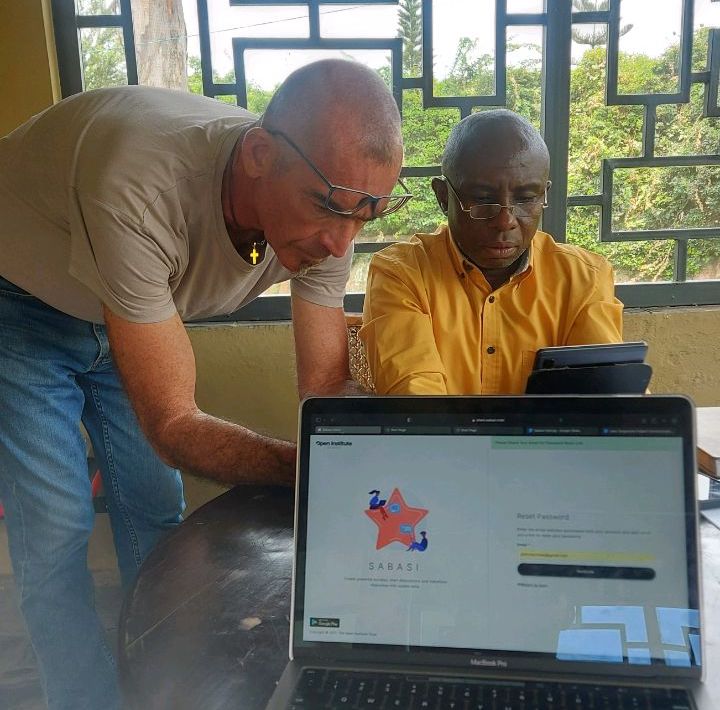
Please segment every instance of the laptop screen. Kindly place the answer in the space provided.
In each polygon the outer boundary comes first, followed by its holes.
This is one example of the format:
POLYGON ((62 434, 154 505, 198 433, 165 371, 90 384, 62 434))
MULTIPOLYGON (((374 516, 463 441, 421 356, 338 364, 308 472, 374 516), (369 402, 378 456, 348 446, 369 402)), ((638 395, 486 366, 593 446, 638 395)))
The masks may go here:
POLYGON ((295 647, 330 653, 385 653, 500 668, 521 665, 523 659, 566 668, 568 664, 643 667, 691 668, 700 664, 700 650, 690 405, 681 398, 381 398, 362 400, 311 400, 303 410, 294 632, 295 647))

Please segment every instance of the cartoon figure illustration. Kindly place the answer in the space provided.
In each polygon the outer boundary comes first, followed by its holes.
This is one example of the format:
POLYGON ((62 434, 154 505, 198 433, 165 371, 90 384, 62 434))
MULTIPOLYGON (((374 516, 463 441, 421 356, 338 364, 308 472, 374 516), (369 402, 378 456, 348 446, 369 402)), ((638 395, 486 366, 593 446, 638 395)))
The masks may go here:
POLYGON ((418 546, 412 549, 424 550, 427 545, 427 540, 417 541, 416 529, 419 523, 428 513, 427 509, 408 505, 399 489, 395 487, 386 499, 380 499, 380 490, 375 489, 368 492, 372 496, 367 507, 363 512, 377 527, 377 538, 375 548, 379 550, 393 543, 398 543, 404 551, 414 543, 418 546))
POLYGON ((407 551, 418 551, 423 552, 427 549, 428 541, 426 531, 421 531, 420 534, 422 538, 421 542, 413 541, 407 549, 407 551))
POLYGON ((386 520, 388 517, 387 513, 385 509, 385 505, 387 501, 384 499, 382 500, 379 498, 380 492, 379 490, 371 490, 368 495, 373 495, 369 502, 369 510, 379 510, 383 519, 386 520))

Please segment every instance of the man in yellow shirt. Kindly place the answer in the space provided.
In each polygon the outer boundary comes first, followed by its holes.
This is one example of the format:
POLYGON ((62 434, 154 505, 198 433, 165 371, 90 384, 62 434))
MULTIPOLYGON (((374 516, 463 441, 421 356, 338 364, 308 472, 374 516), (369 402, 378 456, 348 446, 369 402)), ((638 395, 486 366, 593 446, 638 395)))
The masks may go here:
POLYGON ((527 120, 505 109, 471 114, 452 130, 442 158, 442 178, 433 178, 432 187, 448 223, 433 234, 416 234, 409 242, 396 244, 376 254, 370 265, 361 336, 378 394, 511 394, 524 392, 537 349, 549 346, 618 342, 622 340, 622 304, 614 295, 613 271, 606 259, 575 246, 555 242, 551 236, 537 229, 543 209, 547 204, 549 153, 541 136, 527 120))

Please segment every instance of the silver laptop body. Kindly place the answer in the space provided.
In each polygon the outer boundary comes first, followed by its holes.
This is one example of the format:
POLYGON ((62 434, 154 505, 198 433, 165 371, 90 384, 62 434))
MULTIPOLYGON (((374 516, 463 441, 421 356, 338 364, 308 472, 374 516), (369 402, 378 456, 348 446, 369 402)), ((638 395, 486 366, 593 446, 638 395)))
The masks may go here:
POLYGON ((516 397, 402 397, 310 398, 301 405, 295 517, 295 548, 289 663, 267 708, 293 708, 297 682, 305 668, 393 673, 400 677, 473 683, 563 681, 580 684, 689 688, 699 710, 712 707, 702 685, 702 646, 693 405, 680 396, 524 396, 516 397))

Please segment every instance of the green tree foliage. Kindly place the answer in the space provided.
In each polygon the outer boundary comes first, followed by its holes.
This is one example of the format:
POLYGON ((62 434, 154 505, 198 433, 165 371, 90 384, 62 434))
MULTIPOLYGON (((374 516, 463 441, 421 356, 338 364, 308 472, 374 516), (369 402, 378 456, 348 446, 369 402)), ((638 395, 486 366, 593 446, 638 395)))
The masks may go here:
MULTIPOLYGON (((608 31, 606 23, 599 25, 592 25, 590 30, 584 31, 576 28, 572 30, 572 36, 574 41, 579 44, 588 45, 593 49, 598 46, 606 45, 608 40, 608 31)), ((572 10, 576 12, 606 11, 609 5, 609 0, 572 0, 572 10)), ((620 27, 620 37, 628 33, 633 27, 632 23, 620 27)))
MULTIPOLYGON (((572 69, 570 131, 569 194, 584 195, 600 192, 601 159, 615 157, 638 157, 642 155, 643 107, 605 105, 605 48, 600 46, 586 52, 578 65, 572 69)), ((720 225, 720 171, 712 166, 694 168, 639 169, 615 172, 613 230, 629 230, 720 225)), ((569 211, 567 241, 603 254, 614 264, 620 281, 672 280, 675 255, 673 240, 599 243, 599 212, 597 208, 576 208, 569 211)), ((691 102, 657 114, 657 154, 673 155, 712 154, 720 150, 720 127, 717 119, 702 119, 702 89, 692 92, 691 102)), ((438 165, 445 139, 459 116, 453 109, 423 108, 420 91, 404 91, 403 122, 406 145, 406 165, 438 165)), ((620 55, 621 93, 663 92, 677 79, 678 49, 675 45, 656 60, 643 55, 620 55)), ((491 92, 494 80, 491 57, 473 57, 475 46, 471 39, 460 40, 452 70, 446 78, 435 81, 435 95, 462 95, 491 92)), ((413 181, 412 190, 416 196, 406 209, 373 226, 376 240, 405 237, 415 231, 430 231, 443 219, 430 188, 430 179, 413 181)), ((537 126, 540 120, 541 55, 538 48, 537 57, 507 67, 508 107, 524 115, 537 126)), ((688 277, 720 277, 720 240, 693 240, 688 259, 688 277)), ((696 37, 696 63, 707 51, 707 34, 696 37)))
POLYGON ((199 56, 188 56, 188 90, 192 93, 202 95, 203 91, 202 83, 201 62, 199 56))
MULTIPOLYGON (((605 106, 606 50, 600 42, 572 68, 568 183, 570 195, 590 195, 599 193, 602 158, 642 156, 643 107, 633 106, 605 106)), ((613 192, 613 229, 619 230, 720 226, 720 170, 713 166, 621 170, 616 171, 613 192)), ((570 208, 566 240, 604 255, 614 264, 620 281, 667 280, 673 279, 674 240, 614 243, 599 243, 599 210, 594 207, 570 208)), ((688 104, 658 107, 655 151, 657 155, 719 154, 720 150, 720 119, 702 118, 703 89, 695 85, 688 104)), ((421 90, 403 91, 403 130, 405 141, 405 166, 439 166, 447 136, 460 117, 456 108, 423 108, 421 90)), ((408 178, 407 183, 415 197, 403 211, 368 225, 360 237, 364 241, 400 240, 419 231, 433 231, 443 219, 427 178, 408 178)), ((474 41, 464 37, 458 44, 452 68, 446 77, 433 80, 436 96, 456 96, 493 93, 495 80, 492 56, 478 55, 474 41)), ((675 44, 657 59, 638 54, 620 54, 619 89, 621 93, 665 92, 676 86, 679 49, 675 44)), ((114 30, 94 29, 84 36, 82 48, 86 89, 126 83, 121 35, 114 30)), ((522 47, 526 59, 507 68, 508 107, 524 115, 538 127, 540 120, 542 73, 541 48, 522 47)), ((687 262, 689 278, 720 278, 720 239, 691 240, 687 262)), ((248 109, 259 114, 264 110, 273 92, 252 84, 248 85, 248 109)), ((419 1, 401 0, 407 23, 399 28, 413 38, 420 30, 411 19, 418 16, 419 1)), ((693 67, 703 67, 707 56, 707 31, 701 29, 695 36, 693 67)), ((200 59, 191 56, 188 63, 188 85, 191 92, 202 93, 200 59)), ((116 0, 84 0, 87 14, 108 9, 116 0)), ((404 61, 420 62, 418 43, 412 40, 404 61)), ((232 72, 214 79, 220 83, 234 83, 232 72)), ((379 73, 390 84, 390 71, 386 66, 379 73)), ((235 104, 235 96, 224 96, 217 99, 235 104)), ((415 64, 405 64, 404 75, 410 75, 415 64)), ((366 268, 367 258, 360 258, 359 267, 366 268)), ((519 47, 508 46, 508 55, 519 47)))
POLYGON ((419 76, 422 72, 422 29, 421 0, 400 0, 398 8, 398 36, 403 39, 403 75, 408 76, 419 76))
POLYGON ((435 95, 447 96, 490 95, 494 93, 495 84, 494 69, 494 58, 488 54, 482 54, 476 57, 477 41, 466 37, 460 37, 453 63, 449 73, 445 79, 436 81, 435 95))
MULTIPOLYGON (((265 90, 251 82, 246 86, 247 96, 247 106, 248 110, 259 115, 263 113, 275 90, 265 90)), ((190 56, 188 59, 188 89, 190 92, 202 95, 203 91, 202 83, 201 64, 200 58, 196 56, 190 56)), ((231 71, 223 75, 214 77, 215 83, 232 84, 235 80, 234 75, 231 71)), ((237 103, 235 96, 219 96, 217 99, 226 103, 235 104, 237 103)))
MULTIPOLYGON (((450 132, 460 118, 459 110, 451 108, 423 108, 421 90, 405 90, 403 94, 403 128, 406 166, 440 166, 442 152, 450 132)), ((406 238, 417 232, 433 232, 443 219, 430 184, 430 179, 414 178, 406 181, 414 197, 403 210, 366 227, 361 238, 370 241, 383 241, 406 238)), ((480 90, 486 94, 494 90, 493 58, 485 55, 472 59, 475 43, 467 38, 460 41, 452 70, 445 79, 435 80, 434 95, 466 95, 480 90)), ((508 107, 522 113, 539 127, 541 74, 539 60, 530 60, 508 71, 508 107)))
MULTIPOLYGON (((119 86, 127 84, 125 57, 122 39, 122 30, 118 28, 86 28, 81 31, 80 38, 81 63, 83 74, 83 83, 86 90, 110 86, 119 86)), ((89 15, 106 14, 115 14, 118 10, 119 0, 82 0, 79 12, 89 15)))
MULTIPOLYGON (((586 53, 572 72, 571 96, 569 194, 593 194, 598 192, 601 158, 642 156, 643 107, 604 105, 605 50, 600 46, 586 53)), ((615 231, 720 226, 720 173, 716 167, 702 166, 617 170, 614 177, 612 222, 615 231)), ((674 245, 672 241, 598 243, 598 212, 591 207, 570 210, 567 235, 568 241, 601 253, 614 263, 620 281, 673 280, 674 245)), ((702 118, 703 91, 698 86, 687 105, 660 107, 656 125, 656 155, 716 154, 720 146, 720 126, 717 119, 702 118)), ((639 55, 620 55, 620 73, 626 82, 619 88, 625 93, 644 91, 664 91, 676 79, 679 47, 673 45, 658 60, 639 55)), ((720 239, 693 240, 688 259, 688 278, 717 278, 720 274, 720 239)), ((707 33, 696 34, 694 50, 700 58, 707 53, 707 33)))
POLYGON ((530 57, 508 67, 506 79, 507 101, 507 108, 517 112, 524 116, 540 130, 541 120, 541 74, 542 48, 536 45, 522 46, 509 43, 507 50, 509 56, 515 51, 522 49, 532 51, 530 57))

